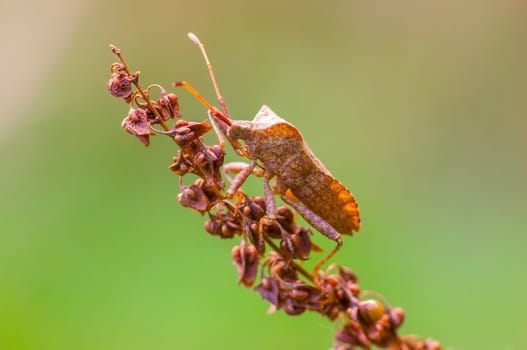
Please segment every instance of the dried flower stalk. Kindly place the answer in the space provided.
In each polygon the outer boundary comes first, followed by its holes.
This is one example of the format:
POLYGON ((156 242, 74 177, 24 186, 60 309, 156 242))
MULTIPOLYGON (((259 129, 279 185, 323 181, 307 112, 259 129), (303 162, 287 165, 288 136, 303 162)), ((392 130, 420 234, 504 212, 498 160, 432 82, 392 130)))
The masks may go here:
MULTIPOLYGON (((139 83, 140 72, 130 72, 119 49, 111 44, 112 51, 120 61, 111 65, 111 77, 107 84, 108 92, 129 104, 129 112, 120 125, 129 133, 135 136, 147 147, 150 142, 150 136, 160 134, 168 136, 180 147, 168 168, 179 176, 180 191, 178 198, 181 205, 209 217, 204 224, 205 231, 223 239, 240 237, 240 243, 232 249, 232 260, 238 272, 238 283, 253 289, 271 304, 271 311, 282 310, 290 315, 300 315, 307 310, 315 312, 333 321, 339 321, 342 325, 335 335, 333 350, 370 349, 374 346, 392 350, 438 350, 442 348, 438 341, 412 336, 399 336, 397 331, 406 317, 402 308, 392 308, 380 295, 370 292, 361 294, 357 275, 346 267, 335 264, 313 276, 297 262, 309 259, 312 252, 322 251, 311 240, 311 229, 295 223, 296 212, 285 206, 276 207, 277 220, 281 229, 274 225, 268 225, 264 219, 267 213, 265 200, 259 196, 249 196, 239 189, 231 200, 227 199, 223 172, 232 168, 231 164, 224 164, 224 141, 220 138, 218 145, 207 145, 202 136, 211 130, 212 126, 205 122, 199 123, 182 119, 177 96, 154 83, 143 90, 139 83), (191 173, 199 177, 190 185, 185 185, 182 178, 191 173), (160 90, 160 97, 156 100, 150 98, 151 89, 160 90), (168 121, 178 118, 173 127, 168 126, 168 121), (154 129, 156 124, 160 124, 164 131, 154 129)), ((218 95, 222 108, 226 112, 222 97, 218 95)), ((251 176, 262 176, 256 169, 251 176)))

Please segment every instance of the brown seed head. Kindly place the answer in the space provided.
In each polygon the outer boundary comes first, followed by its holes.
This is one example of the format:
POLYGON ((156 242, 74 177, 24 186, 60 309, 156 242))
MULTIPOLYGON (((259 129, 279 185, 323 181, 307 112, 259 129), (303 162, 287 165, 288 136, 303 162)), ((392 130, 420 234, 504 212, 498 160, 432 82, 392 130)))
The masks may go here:
POLYGON ((394 329, 396 329, 400 327, 404 321, 405 317, 404 309, 397 307, 396 308, 390 309, 387 312, 389 316, 394 329))
POLYGON ((130 108, 129 112, 126 118, 124 118, 121 124, 121 127, 131 134, 135 135, 145 146, 149 146, 150 127, 146 113, 143 109, 138 109, 130 108))
POLYGON ((194 184, 192 185, 183 187, 181 192, 178 196, 178 200, 180 204, 184 206, 198 211, 204 213, 207 209, 209 204, 206 196, 201 188, 194 184))
POLYGON ((178 99, 177 95, 172 93, 168 93, 164 90, 162 90, 161 95, 157 101, 157 105, 159 106, 159 111, 164 120, 167 120, 171 118, 178 118, 182 116, 179 110, 179 106, 178 99))
POLYGON ((113 73, 111 77, 107 83, 107 89, 114 97, 126 99, 132 95, 132 84, 133 78, 124 73, 113 73))
POLYGON ((377 322, 384 314, 384 308, 383 304, 376 300, 371 299, 369 300, 364 300, 359 303, 359 312, 365 321, 372 323, 377 322))
POLYGON ((243 240, 242 244, 233 248, 231 253, 233 261, 233 264, 237 267, 239 278, 239 283, 240 283, 247 287, 251 287, 254 283, 256 279, 258 268, 259 259, 259 255, 255 247, 247 245, 243 240))

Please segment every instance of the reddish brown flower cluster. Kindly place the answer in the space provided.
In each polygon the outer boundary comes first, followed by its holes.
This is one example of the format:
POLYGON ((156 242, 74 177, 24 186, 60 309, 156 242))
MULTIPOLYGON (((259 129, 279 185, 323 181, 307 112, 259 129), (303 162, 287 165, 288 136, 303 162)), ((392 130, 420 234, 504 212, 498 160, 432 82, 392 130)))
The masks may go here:
POLYGON ((311 253, 321 251, 311 240, 311 229, 296 224, 296 213, 286 206, 276 207, 276 220, 269 220, 265 200, 259 196, 249 196, 241 190, 237 191, 232 198, 226 195, 226 187, 222 177, 222 171, 231 167, 224 165, 224 151, 221 145, 207 145, 201 137, 212 129, 211 125, 178 119, 172 128, 165 123, 171 119, 181 117, 177 96, 154 84, 143 90, 139 84, 139 72, 131 73, 118 48, 112 46, 112 51, 119 57, 120 63, 111 64, 111 77, 107 85, 109 93, 131 105, 128 114, 121 124, 124 129, 138 138, 145 146, 149 145, 151 135, 158 134, 167 135, 180 147, 169 168, 179 176, 180 191, 178 198, 181 205, 209 216, 203 227, 210 234, 225 239, 240 236, 241 242, 232 249, 232 260, 238 271, 239 283, 249 288, 257 284, 254 288, 264 299, 270 302, 272 310, 282 310, 290 315, 299 315, 306 311, 314 311, 331 320, 337 320, 344 325, 335 334, 334 350, 369 349, 373 346, 395 350, 438 350, 442 347, 437 341, 415 337, 400 337, 396 332, 405 319, 402 308, 391 308, 380 296, 365 298, 373 293, 361 293, 356 274, 346 267, 334 265, 315 276, 305 270, 297 261, 310 259, 311 253), (191 185, 185 185, 182 180, 190 172, 198 177, 191 185), (154 87, 160 90, 160 96, 157 100, 149 97, 154 87), (161 125, 163 132, 154 128, 155 123, 161 125))

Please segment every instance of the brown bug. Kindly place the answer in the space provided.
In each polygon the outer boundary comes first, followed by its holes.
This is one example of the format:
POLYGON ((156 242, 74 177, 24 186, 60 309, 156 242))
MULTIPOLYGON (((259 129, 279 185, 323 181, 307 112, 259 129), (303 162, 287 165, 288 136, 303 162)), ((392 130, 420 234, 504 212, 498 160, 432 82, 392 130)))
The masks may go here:
POLYGON ((264 105, 252 121, 237 121, 230 118, 224 101, 219 91, 211 65, 203 45, 194 34, 189 33, 189 37, 200 49, 208 67, 209 73, 223 113, 211 105, 187 82, 178 82, 173 85, 184 87, 209 109, 209 117, 223 146, 222 132, 237 153, 250 159, 250 165, 230 167, 239 172, 232 182, 226 196, 231 199, 250 174, 254 172, 257 166, 263 170, 265 200, 269 217, 261 224, 277 225, 283 233, 283 238, 289 248, 290 240, 276 219, 276 206, 273 191, 292 207, 311 225, 324 235, 337 243, 336 247, 314 267, 313 275, 316 276, 321 267, 338 251, 343 244, 341 234, 351 234, 360 229, 360 219, 358 206, 354 197, 346 187, 333 177, 323 164, 316 157, 310 149, 299 130, 292 124, 281 118, 268 107, 264 105), (238 142, 241 138, 245 142, 245 148, 238 142), (274 186, 269 185, 274 178, 274 186))

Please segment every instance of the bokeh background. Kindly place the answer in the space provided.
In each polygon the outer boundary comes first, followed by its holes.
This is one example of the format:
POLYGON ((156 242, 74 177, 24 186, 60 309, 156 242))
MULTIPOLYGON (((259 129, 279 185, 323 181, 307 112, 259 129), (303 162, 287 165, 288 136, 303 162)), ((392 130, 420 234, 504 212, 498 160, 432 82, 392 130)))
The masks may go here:
MULTIPOLYGON (((359 201, 363 222, 362 231, 346 241, 336 260, 357 271, 363 289, 379 291, 391 304, 405 308, 407 317, 402 333, 438 338, 447 349, 527 349, 526 121, 527 61, 526 31, 527 7, 524 1, 414 1, 214 1, 7 1, 0 3, 0 30, 4 33, 0 58, 2 112, 0 134, 0 350, 117 349, 329 349, 336 326, 315 314, 291 318, 281 313, 266 315, 268 305, 254 292, 237 285, 229 251, 237 241, 222 241, 203 232, 204 218, 177 205, 177 177, 166 169, 176 145, 157 137, 148 149, 119 128, 128 106, 106 93, 109 65, 115 60, 107 44, 120 45, 132 69, 141 69, 143 83, 169 84, 175 80, 189 80, 211 100, 215 99, 203 60, 185 34, 193 30, 206 44, 231 114, 238 119, 251 119, 264 102, 300 129, 314 151, 338 179, 350 188, 359 201)), ((184 92, 179 92, 185 118, 202 121, 206 116, 204 109, 184 92)), ((260 194, 261 186, 253 181, 246 191, 260 194)), ((327 249, 334 244, 318 236, 316 241, 327 249)))

